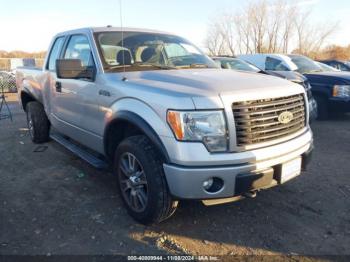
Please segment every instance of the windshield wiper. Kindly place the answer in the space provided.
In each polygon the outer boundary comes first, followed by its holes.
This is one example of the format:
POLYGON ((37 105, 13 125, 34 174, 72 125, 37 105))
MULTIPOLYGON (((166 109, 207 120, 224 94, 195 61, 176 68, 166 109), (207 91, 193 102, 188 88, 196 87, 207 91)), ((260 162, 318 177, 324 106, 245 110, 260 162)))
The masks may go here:
POLYGON ((105 68, 106 71, 110 71, 116 69, 125 67, 125 65, 118 65, 114 66, 106 67, 105 68))
POLYGON ((321 70, 311 70, 306 73, 313 73, 324 72, 321 70))
POLYGON ((175 67, 164 65, 149 64, 145 63, 133 63, 135 64, 127 65, 118 65, 109 67, 104 70, 106 70, 110 71, 116 69, 127 67, 129 68, 136 67, 153 67, 155 68, 164 70, 177 69, 176 67, 175 67))
POLYGON ((208 68, 210 67, 206 64, 198 63, 192 63, 194 64, 186 65, 177 66, 177 68, 208 68))
POLYGON ((208 68, 209 66, 207 64, 199 63, 194 63, 189 66, 192 68, 208 68))
POLYGON ((165 65, 150 64, 148 63, 134 63, 133 66, 148 67, 154 67, 160 69, 168 70, 173 69, 177 69, 176 67, 165 65))

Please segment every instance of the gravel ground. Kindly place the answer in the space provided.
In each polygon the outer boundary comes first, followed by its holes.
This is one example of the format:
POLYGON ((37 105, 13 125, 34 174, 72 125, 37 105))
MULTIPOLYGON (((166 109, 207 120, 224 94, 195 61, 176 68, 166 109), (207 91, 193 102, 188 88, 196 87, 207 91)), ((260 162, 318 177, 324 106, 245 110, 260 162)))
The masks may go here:
POLYGON ((39 147, 30 141, 26 128, 25 116, 16 103, 11 103, 11 108, 14 114, 14 123, 7 120, 0 120, 0 255, 94 254, 105 254, 139 255, 150 254, 234 255, 267 255, 272 254, 293 255, 300 254, 316 259, 321 259, 323 255, 350 255, 350 115, 322 122, 315 122, 313 126, 315 145, 313 159, 308 171, 296 179, 284 185, 261 192, 256 198, 219 206, 205 207, 199 202, 182 202, 179 209, 174 217, 159 225, 148 227, 135 223, 127 214, 117 193, 114 178, 109 172, 97 171, 58 144, 52 141, 46 144, 45 152, 33 152, 39 147))

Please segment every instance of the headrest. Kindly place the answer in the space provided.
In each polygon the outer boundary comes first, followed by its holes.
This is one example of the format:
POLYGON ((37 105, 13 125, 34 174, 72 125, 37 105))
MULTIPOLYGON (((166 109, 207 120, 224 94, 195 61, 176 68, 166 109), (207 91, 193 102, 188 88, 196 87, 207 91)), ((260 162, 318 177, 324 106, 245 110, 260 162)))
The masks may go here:
POLYGON ((142 62, 146 62, 152 58, 156 53, 156 52, 155 48, 151 47, 146 47, 148 48, 144 49, 141 55, 141 58, 142 62))
POLYGON ((132 59, 130 52, 131 51, 125 50, 121 50, 119 51, 118 51, 116 59, 119 65, 131 65, 132 59))

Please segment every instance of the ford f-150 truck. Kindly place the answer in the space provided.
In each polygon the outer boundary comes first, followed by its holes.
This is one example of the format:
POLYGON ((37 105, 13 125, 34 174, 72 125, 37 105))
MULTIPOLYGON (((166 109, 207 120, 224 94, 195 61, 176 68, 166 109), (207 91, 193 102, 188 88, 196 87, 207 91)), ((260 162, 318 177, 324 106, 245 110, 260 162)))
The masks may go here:
POLYGON ((282 184, 299 175, 309 162, 313 146, 312 134, 308 122, 309 109, 305 89, 300 85, 270 76, 218 69, 214 61, 187 40, 171 34, 157 31, 125 28, 104 27, 79 29, 60 33, 53 38, 43 69, 21 68, 17 70, 16 81, 22 106, 26 113, 29 132, 34 143, 43 143, 52 138, 97 167, 104 167, 103 163, 108 163, 116 177, 120 195, 129 213, 134 219, 146 224, 159 222, 171 216, 176 210, 179 200, 185 199, 202 200, 207 206, 237 200, 243 197, 254 197, 259 190, 282 184))

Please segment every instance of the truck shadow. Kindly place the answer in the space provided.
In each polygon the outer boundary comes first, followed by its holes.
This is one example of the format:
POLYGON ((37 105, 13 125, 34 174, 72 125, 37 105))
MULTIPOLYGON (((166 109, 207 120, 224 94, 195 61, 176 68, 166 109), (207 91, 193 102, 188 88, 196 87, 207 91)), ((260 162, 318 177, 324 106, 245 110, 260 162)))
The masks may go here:
POLYGON ((347 114, 341 113, 336 113, 332 114, 329 118, 330 119, 324 120, 314 120, 312 124, 314 124, 316 122, 325 122, 323 123, 337 122, 350 121, 350 113, 345 113, 347 114))

